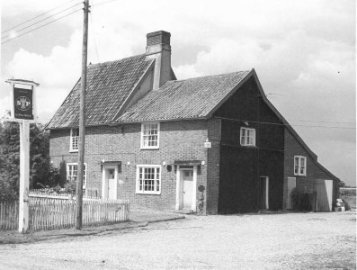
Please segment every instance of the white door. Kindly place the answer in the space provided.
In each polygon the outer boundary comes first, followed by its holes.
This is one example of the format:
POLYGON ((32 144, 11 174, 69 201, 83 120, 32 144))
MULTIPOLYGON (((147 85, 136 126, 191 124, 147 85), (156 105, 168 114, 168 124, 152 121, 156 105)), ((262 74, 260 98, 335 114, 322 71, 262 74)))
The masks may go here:
POLYGON ((296 177, 288 177, 287 182, 287 190, 286 205, 286 209, 292 209, 293 207, 291 195, 292 191, 296 188, 296 177))
POLYGON ((182 203, 183 209, 190 209, 192 208, 193 198, 193 170, 189 169, 181 170, 182 195, 182 203))
POLYGON ((317 196, 315 210, 318 211, 332 211, 332 206, 333 186, 333 180, 329 180, 315 179, 314 182, 314 192, 315 190, 317 196))
POLYGON ((108 189, 108 199, 114 200, 117 199, 116 196, 116 184, 115 173, 115 169, 107 169, 107 173, 108 189))

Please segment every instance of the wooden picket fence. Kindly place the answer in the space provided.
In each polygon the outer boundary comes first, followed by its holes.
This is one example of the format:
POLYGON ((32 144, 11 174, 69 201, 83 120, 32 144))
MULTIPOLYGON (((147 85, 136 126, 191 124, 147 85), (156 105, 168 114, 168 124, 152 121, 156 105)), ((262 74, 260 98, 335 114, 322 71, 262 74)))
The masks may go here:
MULTIPOLYGON (((72 227, 75 225, 76 215, 76 200, 67 200, 56 198, 30 197, 29 212, 29 227, 31 231, 58 229, 72 227)), ((111 201, 97 200, 84 200, 83 202, 82 217, 83 215, 82 222, 84 226, 93 225, 99 225, 110 224, 127 221, 129 220, 129 202, 115 200, 111 201)), ((0 230, 13 230, 18 228, 18 202, 0 202, 0 230)))
POLYGON ((4 202, 0 202, 0 230, 16 230, 18 227, 18 201, 2 201, 4 202))

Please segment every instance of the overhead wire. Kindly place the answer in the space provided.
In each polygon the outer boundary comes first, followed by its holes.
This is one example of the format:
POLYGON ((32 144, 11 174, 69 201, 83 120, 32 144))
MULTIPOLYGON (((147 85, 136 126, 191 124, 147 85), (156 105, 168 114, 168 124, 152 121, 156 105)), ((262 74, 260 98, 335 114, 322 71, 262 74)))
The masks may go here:
POLYGON ((1 33, 3 34, 9 32, 14 29, 29 22, 34 20, 44 15, 48 14, 53 11, 57 9, 74 1, 76 0, 71 0, 67 2, 44 12, 34 17, 24 21, 12 27, 2 31, 1 33))
POLYGON ((322 128, 341 129, 349 129, 354 130, 357 128, 355 127, 337 126, 333 126, 315 125, 311 125, 293 124, 289 123, 289 124, 273 122, 261 121, 248 120, 236 119, 229 118, 223 117, 215 117, 218 119, 226 120, 230 121, 241 122, 246 122, 253 123, 270 125, 285 126, 289 125, 292 126, 306 127, 317 128, 322 128))
MULTIPOLYGON (((81 3, 76 3, 78 4, 72 5, 72 6, 60 11, 56 13, 41 19, 42 20, 37 21, 32 24, 26 26, 17 30, 16 32, 20 32, 31 27, 36 25, 49 19, 54 18, 55 18, 55 16, 65 12, 80 4, 81 3)), ((11 34, 10 32, 5 38, 9 37, 11 34)), ((3 36, 2 38, 4 38, 3 36)))
MULTIPOLYGON (((55 18, 55 16, 63 13, 73 8, 81 3, 80 2, 75 4, 56 13, 41 19, 38 21, 32 24, 19 29, 18 32, 20 32, 24 30, 37 25, 40 23, 52 18, 55 19, 43 24, 42 24, 25 32, 21 33, 14 37, 9 37, 9 34, 1 44, 4 44, 34 31, 41 28, 67 17, 83 9, 81 8, 75 10, 60 17, 55 18)), ((27 23, 35 20, 57 9, 76 0, 71 0, 63 4, 51 9, 32 18, 3 31, 2 33, 6 33, 18 27, 27 23)), ((293 126, 308 127, 321 128, 344 129, 356 129, 355 127, 335 126, 313 125, 292 124, 293 126)), ((340 122, 324 121, 318 121, 298 120, 294 121, 300 122, 323 123, 335 123, 356 124, 352 122, 346 122, 338 121, 340 122)), ((99 6, 120 0, 109 0, 103 2, 95 3, 91 6, 99 6)), ((97 44, 97 41, 94 34, 94 41, 96 56, 99 61, 99 56, 97 44)), ((286 125, 282 124, 270 122, 248 121, 252 122, 264 124, 281 125, 286 125)), ((93 24, 92 14, 90 18, 92 26, 93 24)), ((238 121, 243 121, 242 119, 238 121)))
POLYGON ((31 29, 32 30, 27 31, 16 36, 11 38, 6 39, 0 43, 3 44, 4 44, 8 42, 23 36, 34 31, 46 26, 55 22, 71 15, 77 12, 82 10, 82 8, 75 10, 74 11, 67 14, 63 16, 57 18, 53 20, 39 26, 31 29))
MULTIPOLYGON (((56 13, 41 19, 29 25, 23 27, 15 31, 14 29, 26 24, 27 23, 35 20, 47 14, 49 14, 53 11, 61 7, 74 1, 76 0, 71 0, 62 5, 58 6, 38 15, 32 18, 14 26, 3 31, 2 34, 8 33, 3 37, 2 35, 2 40, 1 44, 4 44, 16 39, 25 35, 57 21, 64 18, 77 12, 82 9, 80 9, 76 10, 65 15, 57 18, 55 16, 63 13, 82 3, 77 3, 71 6, 56 13), (16 32, 20 32, 20 33, 18 33, 13 37, 11 37, 11 33, 9 33, 12 29, 16 32), (52 20, 46 23, 39 26, 36 26, 39 24, 47 20, 51 20, 49 19, 54 18, 54 20, 52 20), (28 28, 32 28, 29 31, 23 32, 21 33, 21 31, 28 29, 28 28)), ((96 3, 95 2, 93 6, 98 6, 110 3, 116 1, 120 1, 118 0, 110 0, 108 1, 107 1, 96 3)), ((99 55, 98 52, 97 50, 97 54, 99 55)))

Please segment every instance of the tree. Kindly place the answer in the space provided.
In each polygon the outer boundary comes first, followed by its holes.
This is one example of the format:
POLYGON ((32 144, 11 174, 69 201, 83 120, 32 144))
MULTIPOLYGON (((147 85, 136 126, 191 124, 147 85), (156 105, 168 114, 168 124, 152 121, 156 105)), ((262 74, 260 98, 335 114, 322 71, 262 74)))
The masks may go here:
MULTIPOLYGON (((5 121, 3 117, 0 121, 0 200, 16 199, 18 197, 19 187, 19 125, 17 122, 5 121)), ((64 185, 62 177, 59 176, 59 170, 52 167, 49 157, 49 135, 41 124, 30 124, 30 188, 40 188, 44 186, 49 186, 64 185)))

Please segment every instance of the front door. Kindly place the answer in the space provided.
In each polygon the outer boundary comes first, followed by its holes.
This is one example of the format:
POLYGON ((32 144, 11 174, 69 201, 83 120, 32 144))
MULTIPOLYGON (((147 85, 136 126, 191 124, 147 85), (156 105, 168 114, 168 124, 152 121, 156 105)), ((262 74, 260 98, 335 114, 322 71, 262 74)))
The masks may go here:
POLYGON ((191 210, 193 202, 193 176, 193 169, 184 169, 182 170, 180 176, 181 174, 182 192, 182 209, 191 210))
POLYGON ((115 173, 115 169, 111 168, 109 169, 107 169, 107 174, 108 190, 107 195, 108 193, 108 199, 113 200, 117 199, 116 196, 116 184, 115 173))

